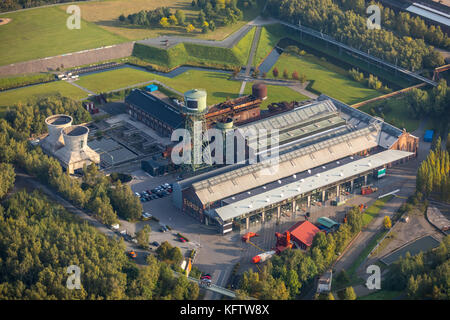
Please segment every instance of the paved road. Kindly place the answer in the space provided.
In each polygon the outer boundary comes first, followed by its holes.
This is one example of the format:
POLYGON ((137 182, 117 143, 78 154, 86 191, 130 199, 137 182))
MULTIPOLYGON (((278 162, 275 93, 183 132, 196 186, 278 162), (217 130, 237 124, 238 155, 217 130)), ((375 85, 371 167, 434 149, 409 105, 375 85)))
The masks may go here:
MULTIPOLYGON (((249 77, 251 69, 253 64, 254 56, 255 55, 261 32, 261 27, 257 25, 256 30, 256 31, 253 38, 251 48, 249 55, 248 60, 245 71, 244 77, 247 78, 249 77)), ((247 81, 245 79, 242 83, 239 94, 239 96, 243 96, 247 81)))
POLYGON ((137 41, 137 43, 153 46, 161 48, 168 49, 180 43, 187 43, 203 45, 226 48, 231 48, 235 45, 250 31, 253 26, 258 26, 275 23, 272 19, 264 19, 260 17, 257 17, 223 40, 219 41, 213 40, 208 40, 193 38, 178 36, 163 36, 137 41), (166 39, 167 41, 167 46, 166 43, 166 39))
MULTIPOLYGON (((396 195, 401 197, 395 197, 385 204, 385 205, 380 211, 378 215, 369 225, 366 229, 362 231, 350 248, 344 254, 339 261, 336 262, 333 268, 336 275, 342 270, 347 270, 361 254, 371 240, 380 232, 383 227, 383 222, 384 216, 392 217, 397 211, 402 204, 406 201, 405 198, 414 193, 417 169, 420 164, 426 157, 431 144, 421 141, 419 142, 419 153, 418 158, 409 161, 404 165, 395 167, 389 170, 389 177, 397 177, 397 179, 393 180, 391 186, 392 191, 397 189, 401 189, 396 195)), ((413 133, 420 138, 423 136, 425 124, 426 120, 421 122, 420 127, 413 133)), ((357 273, 364 274, 360 264, 357 273)))

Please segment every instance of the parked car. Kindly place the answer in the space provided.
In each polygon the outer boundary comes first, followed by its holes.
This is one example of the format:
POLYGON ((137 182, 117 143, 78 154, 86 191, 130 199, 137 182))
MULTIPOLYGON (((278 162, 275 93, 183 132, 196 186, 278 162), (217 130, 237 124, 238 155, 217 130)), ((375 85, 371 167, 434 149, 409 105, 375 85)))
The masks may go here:
POLYGON ((128 252, 128 256, 133 259, 137 258, 137 255, 135 251, 132 250, 128 252))
POLYGON ((135 192, 135 195, 138 197, 142 196, 137 192, 135 192))
POLYGON ((152 216, 151 214, 147 212, 143 212, 142 214, 142 218, 144 221, 149 220, 153 217, 152 216))
POLYGON ((152 242, 152 243, 155 247, 159 247, 160 244, 156 241, 152 242))
POLYGON ((179 241, 183 243, 187 242, 187 240, 182 237, 181 238, 180 236, 179 241))

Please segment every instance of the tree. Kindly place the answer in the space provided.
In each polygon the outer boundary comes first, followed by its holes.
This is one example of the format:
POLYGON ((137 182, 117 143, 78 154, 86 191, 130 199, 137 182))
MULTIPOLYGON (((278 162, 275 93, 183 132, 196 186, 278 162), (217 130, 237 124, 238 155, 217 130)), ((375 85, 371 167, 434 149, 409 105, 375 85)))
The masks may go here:
POLYGON ((344 290, 343 295, 344 300, 356 300, 357 297, 353 288, 354 287, 350 287, 352 286, 348 287, 344 290))
POLYGON ((290 78, 289 77, 289 75, 287 69, 284 69, 283 73, 283 77, 286 79, 290 78))
POLYGON ((292 74, 292 78, 295 80, 299 80, 299 75, 297 71, 294 71, 292 74))
POLYGON ((169 22, 167 17, 162 17, 159 22, 160 25, 164 28, 166 28, 170 26, 170 22, 169 22))
POLYGON ((176 10, 175 15, 175 16, 177 20, 179 25, 184 26, 185 24, 185 15, 183 11, 181 10, 176 10))
POLYGON ((306 81, 307 80, 306 75, 302 74, 301 74, 299 78, 301 84, 304 84, 306 81))
POLYGON ((215 31, 216 30, 216 26, 214 21, 212 20, 210 20, 209 25, 209 27, 211 31, 215 31))
POLYGON ((279 72, 277 68, 275 67, 272 71, 274 77, 277 78, 279 74, 279 72))
POLYGON ((387 231, 388 230, 392 227, 392 223, 390 218, 389 216, 385 216, 383 222, 384 227, 387 231))
POLYGON ((142 247, 143 248, 148 249, 149 247, 149 239, 151 231, 151 229, 149 225, 145 225, 141 230, 136 233, 136 239, 138 243, 138 245, 142 247))
POLYGON ((0 199, 4 197, 7 193, 14 185, 15 179, 15 175, 14 168, 11 164, 5 163, 0 163, 0 199))
POLYGON ((185 29, 186 29, 187 33, 188 31, 189 33, 194 31, 195 29, 195 28, 192 24, 188 24, 185 29))
POLYGON ((126 19, 127 18, 123 15, 125 14, 121 14, 119 17, 119 21, 124 22, 126 19))
POLYGON ((170 25, 177 25, 179 22, 177 18, 174 14, 173 14, 169 16, 168 21, 170 25))

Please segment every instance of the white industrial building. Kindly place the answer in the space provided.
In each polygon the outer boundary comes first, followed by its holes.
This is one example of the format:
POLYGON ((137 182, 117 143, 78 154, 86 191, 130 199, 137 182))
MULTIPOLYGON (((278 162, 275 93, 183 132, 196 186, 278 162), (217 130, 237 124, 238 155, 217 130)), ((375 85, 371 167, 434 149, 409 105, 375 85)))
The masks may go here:
POLYGON ((100 155, 87 145, 87 141, 89 130, 87 127, 79 125, 72 125, 72 117, 65 115, 54 115, 49 117, 45 120, 48 130, 48 136, 42 140, 41 147, 46 153, 57 158, 65 170, 72 174, 78 169, 82 169, 85 164, 89 165, 92 163, 98 164, 100 161, 100 155))

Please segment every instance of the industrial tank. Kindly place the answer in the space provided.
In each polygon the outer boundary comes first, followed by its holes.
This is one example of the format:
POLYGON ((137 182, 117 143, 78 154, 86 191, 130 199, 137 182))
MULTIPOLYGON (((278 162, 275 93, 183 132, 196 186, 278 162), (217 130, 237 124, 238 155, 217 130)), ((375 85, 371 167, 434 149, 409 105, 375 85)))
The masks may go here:
POLYGON ((205 113, 207 110, 207 94, 205 90, 198 89, 195 89, 185 92, 184 97, 185 105, 183 109, 185 112, 190 113, 205 113))
POLYGON ((252 94, 255 98, 265 100, 267 97, 267 87, 265 84, 261 83, 255 83, 252 87, 252 94))
POLYGON ((62 132, 63 137, 65 146, 67 150, 65 151, 74 152, 78 152, 85 149, 87 146, 87 141, 89 130, 86 126, 71 126, 63 129, 62 132))

